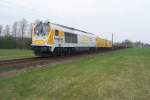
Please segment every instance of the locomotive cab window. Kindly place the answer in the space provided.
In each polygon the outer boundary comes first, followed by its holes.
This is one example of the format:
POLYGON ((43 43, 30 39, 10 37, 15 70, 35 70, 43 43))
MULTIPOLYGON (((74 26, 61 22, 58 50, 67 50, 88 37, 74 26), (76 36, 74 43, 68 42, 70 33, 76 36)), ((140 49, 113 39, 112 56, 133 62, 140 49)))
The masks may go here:
POLYGON ((34 30, 35 34, 39 35, 44 36, 48 34, 50 30, 50 24, 48 23, 44 23, 41 22, 37 23, 37 24, 34 30))
POLYGON ((59 31, 57 30, 55 30, 55 36, 59 36, 59 31))

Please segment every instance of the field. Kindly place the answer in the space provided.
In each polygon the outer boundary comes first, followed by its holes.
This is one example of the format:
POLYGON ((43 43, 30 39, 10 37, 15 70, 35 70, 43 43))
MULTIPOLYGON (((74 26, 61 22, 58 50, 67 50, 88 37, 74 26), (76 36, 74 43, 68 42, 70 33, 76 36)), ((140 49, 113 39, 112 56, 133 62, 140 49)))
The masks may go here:
POLYGON ((29 71, 9 77, 0 78, 0 100, 149 100, 150 98, 150 49, 127 49, 123 50, 104 53, 100 53, 95 56, 91 56, 86 58, 82 57, 81 58, 70 63, 65 64, 57 65, 53 67, 48 67, 33 69, 29 71))
POLYGON ((34 57, 33 51, 29 50, 25 50, 13 49, 0 49, 0 60, 6 60, 10 59, 23 58, 34 57))

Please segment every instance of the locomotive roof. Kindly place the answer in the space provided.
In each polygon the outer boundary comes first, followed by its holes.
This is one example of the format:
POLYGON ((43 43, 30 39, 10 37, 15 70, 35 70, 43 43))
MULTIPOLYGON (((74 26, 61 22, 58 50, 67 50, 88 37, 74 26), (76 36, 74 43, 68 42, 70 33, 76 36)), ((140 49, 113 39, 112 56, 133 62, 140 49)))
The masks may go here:
POLYGON ((74 28, 62 25, 54 23, 50 23, 64 28, 65 28, 78 31, 88 34, 94 35, 96 34, 91 33, 81 30, 74 28))

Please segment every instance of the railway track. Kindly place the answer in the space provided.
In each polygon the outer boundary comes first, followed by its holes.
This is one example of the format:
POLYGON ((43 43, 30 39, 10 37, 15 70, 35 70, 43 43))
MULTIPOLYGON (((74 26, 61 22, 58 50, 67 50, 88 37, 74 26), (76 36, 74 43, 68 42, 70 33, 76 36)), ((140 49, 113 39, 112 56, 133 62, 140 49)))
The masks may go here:
POLYGON ((79 54, 74 54, 70 56, 63 56, 49 57, 45 58, 39 57, 28 58, 20 59, 6 60, 0 61, 0 76, 3 76, 3 73, 6 73, 11 71, 18 70, 16 71, 23 69, 36 67, 45 65, 52 66, 50 65, 62 64, 67 62, 71 62, 74 59, 85 56, 85 57, 89 57, 89 56, 97 54, 98 53, 77 53, 79 54))
POLYGON ((0 61, 0 73, 3 72, 19 69, 28 68, 29 67, 33 67, 38 65, 38 66, 42 65, 47 64, 61 60, 62 57, 57 58, 59 57, 49 58, 51 57, 47 58, 43 58, 33 57, 35 58, 30 58, 18 59, 10 60, 0 61))
POLYGON ((8 64, 15 63, 23 61, 29 61, 34 59, 38 59, 35 57, 31 58, 27 58, 17 59, 8 60, 4 60, 0 61, 0 66, 8 64))
POLYGON ((18 71, 24 69, 32 68, 36 67, 40 67, 46 65, 50 66, 52 65, 61 64, 72 61, 72 59, 77 58, 88 54, 82 53, 84 54, 76 54, 68 56, 60 56, 50 57, 44 58, 40 57, 28 58, 20 59, 6 60, 0 61, 0 76, 3 76, 3 73, 5 73, 17 70, 18 71))

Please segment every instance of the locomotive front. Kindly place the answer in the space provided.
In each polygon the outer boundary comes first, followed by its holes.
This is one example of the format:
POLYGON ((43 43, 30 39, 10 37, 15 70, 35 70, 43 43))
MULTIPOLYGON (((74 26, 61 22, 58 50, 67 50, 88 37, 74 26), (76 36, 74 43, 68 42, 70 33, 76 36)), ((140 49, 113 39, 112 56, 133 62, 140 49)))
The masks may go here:
POLYGON ((51 32, 50 22, 49 24, 49 22, 43 23, 44 22, 40 22, 38 23, 33 25, 32 30, 33 28, 32 33, 32 42, 31 47, 32 45, 35 54, 41 56, 41 53, 45 53, 46 54, 51 51, 52 48, 50 47, 52 47, 49 43, 49 36, 51 32))

